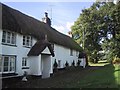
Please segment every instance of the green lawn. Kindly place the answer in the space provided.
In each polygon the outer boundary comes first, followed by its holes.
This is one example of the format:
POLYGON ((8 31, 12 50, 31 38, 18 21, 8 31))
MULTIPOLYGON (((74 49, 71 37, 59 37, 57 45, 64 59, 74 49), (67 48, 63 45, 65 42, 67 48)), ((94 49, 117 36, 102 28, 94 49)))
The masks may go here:
POLYGON ((72 86, 74 87, 85 88, 108 88, 106 87, 111 88, 120 88, 120 65, 111 65, 107 63, 106 64, 104 63, 100 63, 96 64, 89 64, 92 66, 99 66, 100 68, 100 66, 103 68, 99 69, 98 69, 93 72, 89 72, 89 74, 84 77, 81 77, 83 78, 76 83, 78 84, 74 83, 69 86, 73 85, 72 86), (102 67, 103 66, 105 67, 102 67))

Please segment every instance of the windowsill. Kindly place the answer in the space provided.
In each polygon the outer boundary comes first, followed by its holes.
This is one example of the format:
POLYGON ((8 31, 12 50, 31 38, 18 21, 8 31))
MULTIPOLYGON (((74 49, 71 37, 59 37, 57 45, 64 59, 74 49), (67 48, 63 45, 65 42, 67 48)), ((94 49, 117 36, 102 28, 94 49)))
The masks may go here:
POLYGON ((26 48, 31 48, 33 46, 22 46, 26 48))
POLYGON ((27 67, 22 67, 22 69, 29 69, 29 67, 25 66, 27 67))
POLYGON ((17 47, 17 45, 10 44, 4 43, 2 43, 2 45, 13 46, 13 47, 17 47))
POLYGON ((0 74, 2 77, 12 76, 19 75, 16 73, 4 73, 0 74))

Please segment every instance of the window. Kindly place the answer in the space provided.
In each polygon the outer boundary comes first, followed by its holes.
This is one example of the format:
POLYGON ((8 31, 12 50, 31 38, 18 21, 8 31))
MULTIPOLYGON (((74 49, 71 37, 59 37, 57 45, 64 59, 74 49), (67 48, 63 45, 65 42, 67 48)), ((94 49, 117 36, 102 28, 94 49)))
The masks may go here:
POLYGON ((0 55, 0 72, 2 72, 2 57, 0 55))
POLYGON ((70 56, 73 56, 73 51, 74 50, 70 49, 70 56))
POLYGON ((12 32, 8 31, 3 31, 2 38, 2 43, 7 44, 15 45, 16 43, 16 34, 12 32))
POLYGON ((23 46, 30 47, 32 46, 32 37, 30 36, 23 36, 23 46))
POLYGON ((5 73, 11 73, 15 72, 15 56, 2 56, 2 59, 0 59, 0 72, 5 73))
POLYGON ((78 51, 76 51, 76 55, 78 58, 79 54, 78 51))
POLYGON ((61 60, 58 60, 58 66, 60 69, 61 65, 61 60))
POLYGON ((22 65, 23 67, 27 67, 27 59, 28 58, 24 57, 22 59, 22 65))

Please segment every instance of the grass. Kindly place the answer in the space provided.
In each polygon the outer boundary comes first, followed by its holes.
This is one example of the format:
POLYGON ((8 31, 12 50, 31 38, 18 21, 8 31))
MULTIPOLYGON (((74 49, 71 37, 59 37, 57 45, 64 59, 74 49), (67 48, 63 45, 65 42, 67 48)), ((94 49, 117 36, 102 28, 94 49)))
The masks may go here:
POLYGON ((103 62, 99 62, 98 64, 90 64, 90 67, 85 68, 85 69, 78 67, 73 68, 73 67, 67 70, 60 71, 50 78, 45 79, 35 78, 28 78, 28 82, 22 82, 21 79, 16 80, 18 81, 13 80, 15 81, 8 80, 7 82, 3 82, 4 86, 8 87, 17 88, 118 88, 120 85, 120 65, 114 65, 103 62))
POLYGON ((89 63, 90 66, 97 66, 102 67, 102 69, 98 69, 93 72, 90 72, 89 75, 86 76, 81 79, 78 83, 79 84, 71 84, 75 87, 84 88, 120 88, 120 65, 113 65, 103 61, 98 62, 97 64, 89 63))

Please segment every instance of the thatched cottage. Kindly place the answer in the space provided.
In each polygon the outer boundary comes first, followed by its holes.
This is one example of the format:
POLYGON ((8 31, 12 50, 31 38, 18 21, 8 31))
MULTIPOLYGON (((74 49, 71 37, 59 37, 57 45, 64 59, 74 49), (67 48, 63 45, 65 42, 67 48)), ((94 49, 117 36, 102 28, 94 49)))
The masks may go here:
POLYGON ((74 60, 75 64, 75 66, 78 60, 79 52, 82 52, 82 48, 71 38, 59 32, 50 26, 51 24, 50 20, 48 17, 46 12, 45 16, 46 15, 43 19, 44 22, 38 20, 34 18, 24 14, 19 11, 9 7, 1 3, 0 4, 0 21, 3 21, 1 22, 0 23, 0 69, 0 74, 1 72, 3 76, 5 76, 9 77, 9 75, 15 75, 19 76, 23 75, 24 71, 28 71, 26 72, 30 75, 42 76, 42 78, 45 78, 51 76, 49 75, 53 73, 53 65, 56 59, 58 66, 57 68, 64 68, 65 66, 66 60, 70 66, 74 60))

